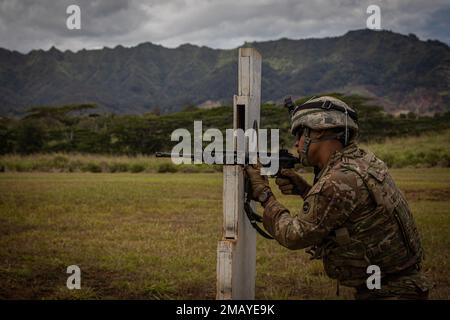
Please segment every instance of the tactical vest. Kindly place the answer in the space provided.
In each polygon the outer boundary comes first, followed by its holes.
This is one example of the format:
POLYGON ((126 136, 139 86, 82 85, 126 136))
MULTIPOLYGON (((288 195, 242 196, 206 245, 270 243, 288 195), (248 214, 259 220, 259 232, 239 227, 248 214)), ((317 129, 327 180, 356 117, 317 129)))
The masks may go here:
POLYGON ((342 228, 335 230, 333 235, 322 243, 317 249, 321 254, 325 270, 328 276, 347 286, 358 286, 364 284, 369 275, 366 268, 370 265, 376 265, 380 267, 382 277, 400 272, 408 268, 415 266, 419 268, 423 256, 423 252, 419 235, 411 211, 403 194, 397 187, 387 169, 386 165, 373 154, 359 149, 350 155, 343 157, 341 162, 335 165, 342 167, 333 169, 353 171, 362 179, 372 199, 367 205, 367 215, 352 221, 352 215, 342 228))

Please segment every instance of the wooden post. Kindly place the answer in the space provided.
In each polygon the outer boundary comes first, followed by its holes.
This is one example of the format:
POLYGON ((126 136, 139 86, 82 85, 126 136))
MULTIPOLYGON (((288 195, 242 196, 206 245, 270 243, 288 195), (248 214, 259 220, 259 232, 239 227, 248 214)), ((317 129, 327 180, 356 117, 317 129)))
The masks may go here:
MULTIPOLYGON (((239 165, 223 165, 223 239, 219 241, 217 253, 217 299, 255 299, 256 254, 256 231, 251 225, 244 211, 244 188, 243 167, 239 165)), ((254 48, 240 48, 239 52, 238 71, 238 95, 234 95, 233 112, 234 110, 233 125, 234 129, 244 129, 253 128, 253 124, 256 119, 259 128, 260 115, 261 71, 261 56, 254 48)), ((236 150, 236 142, 233 149, 236 150)))

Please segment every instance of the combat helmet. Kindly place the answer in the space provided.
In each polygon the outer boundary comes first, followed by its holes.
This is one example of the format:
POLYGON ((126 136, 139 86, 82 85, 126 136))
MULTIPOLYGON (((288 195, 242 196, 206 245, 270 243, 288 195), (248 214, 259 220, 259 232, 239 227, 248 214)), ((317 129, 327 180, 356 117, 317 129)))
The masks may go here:
POLYGON ((357 114, 355 110, 351 108, 344 102, 336 98, 329 96, 322 96, 317 98, 313 98, 300 105, 295 107, 292 112, 291 125, 291 132, 294 136, 301 131, 305 137, 304 147, 301 156, 302 161, 304 165, 308 165, 307 160, 307 153, 310 144, 325 140, 336 139, 341 141, 345 147, 351 142, 350 139, 356 137, 359 129, 358 124, 357 114), (310 139, 310 130, 321 130, 334 129, 336 128, 343 128, 341 132, 331 135, 326 136, 320 139, 310 139))

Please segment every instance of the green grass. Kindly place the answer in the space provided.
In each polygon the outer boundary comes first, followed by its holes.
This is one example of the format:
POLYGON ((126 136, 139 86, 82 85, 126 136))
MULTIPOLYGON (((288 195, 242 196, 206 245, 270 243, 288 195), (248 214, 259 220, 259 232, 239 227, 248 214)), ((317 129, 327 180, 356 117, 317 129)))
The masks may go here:
POLYGON ((39 154, 27 155, 9 154, 0 156, 0 171, 25 172, 68 172, 117 173, 126 172, 137 173, 141 172, 154 173, 158 172, 162 173, 169 172, 196 173, 211 173, 221 171, 221 166, 201 164, 202 165, 191 165, 185 164, 177 166, 172 163, 170 159, 166 158, 157 158, 153 156, 147 156, 143 155, 135 156, 118 156, 87 154, 77 154, 52 153, 48 154, 39 154))
MULTIPOLYGON (((119 173, 115 174, 93 173, 15 173, 0 173, 0 298, 67 299, 214 299, 216 278, 216 247, 222 231, 222 174, 187 174, 119 173), (68 290, 65 285, 67 280, 66 267, 73 264, 80 266, 82 273, 81 290, 68 290)), ((422 235, 427 257, 424 267, 426 272, 438 286, 430 293, 433 299, 450 299, 450 268, 449 264, 450 232, 450 168, 396 169, 392 173, 409 200, 422 235)), ((257 258, 256 299, 335 299, 336 284, 325 276, 320 261, 310 261, 308 255, 302 251, 290 251, 271 241, 258 237, 257 258)), ((276 194, 294 214, 302 204, 295 198, 280 195, 276 189, 276 194)), ((341 299, 352 299, 352 289, 341 287, 341 299)))
POLYGON ((431 167, 435 166, 446 167, 450 167, 450 130, 438 132, 428 133, 418 136, 413 136, 398 138, 388 139, 380 143, 370 143, 362 146, 371 150, 391 167, 399 168, 406 167, 431 167))
MULTIPOLYGON (((69 172, 116 173, 125 172, 138 173, 142 172, 151 173, 181 172, 186 173, 210 173, 221 172, 221 165, 186 165, 176 166, 168 159, 142 155, 134 156, 120 156, 85 154, 50 153, 46 154, 20 155, 14 154, 0 155, 0 171, 25 172, 69 172)), ((371 150, 391 167, 397 168, 412 167, 416 168, 427 167, 450 167, 450 130, 428 133, 418 136, 389 139, 381 143, 362 144, 363 148, 371 150)))

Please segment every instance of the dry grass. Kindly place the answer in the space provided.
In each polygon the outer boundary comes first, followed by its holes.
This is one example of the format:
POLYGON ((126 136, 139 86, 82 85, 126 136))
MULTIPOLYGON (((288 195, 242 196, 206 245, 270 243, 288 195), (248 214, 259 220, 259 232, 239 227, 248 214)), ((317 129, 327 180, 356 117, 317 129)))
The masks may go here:
MULTIPOLYGON (((0 298, 69 299, 105 299, 109 298, 154 299, 215 299, 216 246, 221 234, 222 204, 222 174, 155 174, 27 173, 2 173, 0 179, 0 298), (73 264, 79 265, 82 271, 82 289, 70 291, 65 287, 67 276, 66 267, 73 264)), ((450 299, 450 272, 449 259, 450 237, 450 170, 446 169, 392 170, 399 185, 406 192, 421 231, 427 255, 425 270, 438 286, 430 295, 435 299, 450 299)), ((259 237, 257 253, 257 283, 256 294, 258 299, 335 299, 335 283, 326 277, 319 261, 309 261, 309 256, 302 251, 289 251, 276 243, 259 237)), ((301 205, 294 197, 278 196, 294 213, 301 205)), ((353 298, 351 289, 341 289, 341 298, 353 298)))
MULTIPOLYGON (((113 173, 128 172, 137 173, 141 172, 154 173, 158 172, 213 173, 222 171, 220 166, 200 165, 186 165, 176 166, 171 163, 170 159, 156 158, 152 156, 121 156, 78 154, 53 153, 55 154, 13 155, 0 155, 0 171, 15 172, 74 172, 113 173)), ((363 148, 371 150, 391 167, 397 168, 412 167, 416 168, 425 167, 450 167, 450 130, 440 132, 428 133, 420 136, 389 139, 381 143, 374 143, 362 145, 363 148)))
POLYGON ((204 164, 198 165, 189 165, 185 164, 177 166, 172 163, 170 159, 166 158, 157 158, 153 156, 140 155, 134 156, 127 156, 123 155, 119 156, 88 154, 78 154, 52 153, 50 154, 37 154, 27 155, 9 154, 0 156, 0 171, 13 172, 69 172, 116 173, 129 172, 134 173, 147 172, 145 173, 170 172, 195 173, 213 173, 221 171, 221 166, 217 165, 208 165, 204 164))
POLYGON ((436 166, 445 167, 450 167, 450 130, 443 130, 445 131, 427 133, 417 136, 413 136, 387 139, 379 143, 370 143, 362 146, 371 150, 391 167, 397 168, 410 167, 432 167, 436 166))

